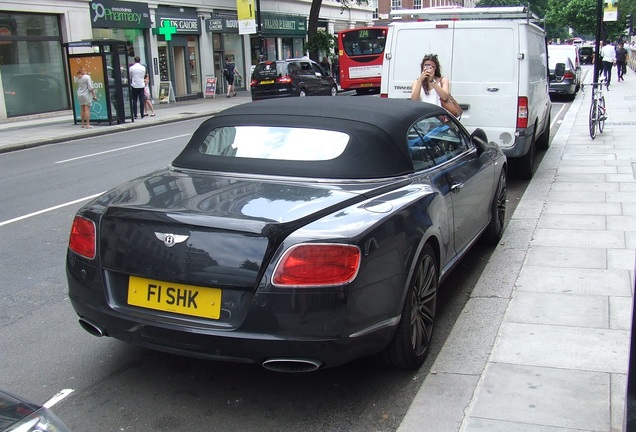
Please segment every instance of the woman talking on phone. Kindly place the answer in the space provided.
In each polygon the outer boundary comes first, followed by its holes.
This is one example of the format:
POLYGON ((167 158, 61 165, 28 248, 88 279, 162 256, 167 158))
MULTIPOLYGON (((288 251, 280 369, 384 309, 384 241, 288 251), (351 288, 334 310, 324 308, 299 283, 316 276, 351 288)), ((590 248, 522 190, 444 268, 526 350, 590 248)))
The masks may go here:
POLYGON ((441 75, 441 71, 438 59, 436 54, 426 54, 421 63, 421 71, 420 75, 412 84, 412 88, 411 99, 430 103, 438 106, 442 106, 441 101, 447 101, 450 95, 449 80, 441 75))

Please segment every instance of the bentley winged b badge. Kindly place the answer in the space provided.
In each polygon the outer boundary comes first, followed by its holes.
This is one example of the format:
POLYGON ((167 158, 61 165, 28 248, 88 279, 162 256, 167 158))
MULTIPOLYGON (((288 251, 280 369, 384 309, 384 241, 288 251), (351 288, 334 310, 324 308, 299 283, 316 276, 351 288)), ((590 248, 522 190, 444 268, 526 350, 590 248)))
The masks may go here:
POLYGON ((186 235, 179 235, 168 233, 163 233, 155 232, 156 237, 163 242, 166 247, 172 247, 178 244, 183 242, 190 236, 186 235))

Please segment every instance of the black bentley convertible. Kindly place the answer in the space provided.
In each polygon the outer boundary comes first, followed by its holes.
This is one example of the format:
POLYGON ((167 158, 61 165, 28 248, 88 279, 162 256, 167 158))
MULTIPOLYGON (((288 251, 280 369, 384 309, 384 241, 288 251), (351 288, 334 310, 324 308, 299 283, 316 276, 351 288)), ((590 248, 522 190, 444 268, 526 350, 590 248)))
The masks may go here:
POLYGON ((307 371, 339 365, 360 357, 372 357, 391 366, 406 369, 417 368, 426 358, 435 321, 438 286, 458 261, 480 237, 495 244, 504 232, 507 160, 500 150, 479 129, 470 134, 442 108, 419 102, 373 98, 338 97, 272 100, 230 108, 202 123, 178 157, 167 168, 130 181, 102 195, 79 210, 71 227, 66 267, 71 301, 83 328, 97 336, 108 336, 157 350, 203 358, 261 364, 270 370, 307 371))

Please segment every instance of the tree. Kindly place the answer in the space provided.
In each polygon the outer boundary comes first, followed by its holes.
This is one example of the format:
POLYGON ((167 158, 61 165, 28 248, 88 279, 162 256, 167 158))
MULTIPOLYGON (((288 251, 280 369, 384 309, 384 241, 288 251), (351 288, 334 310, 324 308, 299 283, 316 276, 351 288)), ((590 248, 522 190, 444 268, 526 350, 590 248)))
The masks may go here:
MULTIPOLYGON (((336 37, 326 31, 318 31, 308 39, 307 43, 305 44, 304 51, 308 51, 311 53, 315 53, 324 52, 330 55, 335 47, 337 42, 336 37)), ((314 60, 319 61, 314 58, 314 60)))
MULTIPOLYGON (((546 25, 549 30, 560 29, 571 29, 574 34, 578 36, 583 36, 587 39, 594 39, 596 34, 598 0, 568 0, 565 2, 562 0, 549 0, 548 10, 546 14, 546 25)), ((619 2, 618 17, 618 21, 602 22, 601 33, 601 38, 615 41, 623 37, 625 29, 623 17, 629 13, 634 7, 635 0, 622 0, 619 2)), ((549 37, 556 37, 549 31, 548 31, 549 37)))
MULTIPOLYGON (((313 40, 318 31, 318 25, 319 15, 322 4, 322 0, 312 0, 309 16, 308 25, 308 41, 313 40)), ((353 3, 359 5, 364 4, 368 4, 368 0, 340 0, 341 8, 341 12, 350 8, 353 3)), ((309 56, 313 60, 319 62, 319 50, 313 50, 309 47, 309 56)))
POLYGON ((541 18, 544 17, 548 8, 548 0, 533 0, 532 2, 529 0, 525 1, 521 0, 481 0, 477 2, 477 7, 492 7, 515 6, 524 6, 528 7, 534 13, 541 18))

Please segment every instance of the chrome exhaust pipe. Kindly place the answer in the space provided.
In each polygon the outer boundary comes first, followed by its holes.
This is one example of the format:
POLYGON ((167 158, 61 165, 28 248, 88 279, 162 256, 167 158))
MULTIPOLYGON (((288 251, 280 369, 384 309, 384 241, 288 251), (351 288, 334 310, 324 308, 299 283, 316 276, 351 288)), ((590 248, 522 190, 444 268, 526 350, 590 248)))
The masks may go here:
POLYGON ((106 334, 105 330, 98 325, 83 317, 79 317, 79 323, 82 328, 92 335, 97 337, 101 337, 106 334))
POLYGON ((322 366, 322 362, 317 360, 300 358, 272 358, 264 361, 262 365, 264 368, 272 371, 281 372, 297 373, 304 372, 311 372, 317 370, 322 366))

